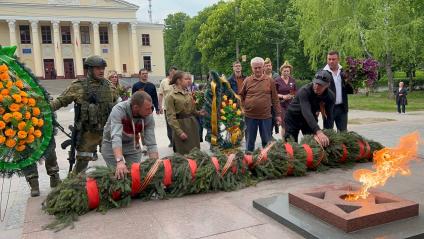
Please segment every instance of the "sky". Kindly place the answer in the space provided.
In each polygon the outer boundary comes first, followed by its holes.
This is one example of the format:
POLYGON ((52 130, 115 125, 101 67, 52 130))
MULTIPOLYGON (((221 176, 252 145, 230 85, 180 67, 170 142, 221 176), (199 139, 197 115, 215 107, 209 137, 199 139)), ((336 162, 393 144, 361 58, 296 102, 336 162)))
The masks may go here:
MULTIPOLYGON (((179 12, 183 12, 191 16, 195 16, 201 10, 206 7, 218 2, 220 0, 152 0, 152 15, 153 23, 163 23, 163 19, 165 19, 168 14, 179 12)), ((149 21, 148 10, 148 0, 126 0, 126 1, 134 4, 140 6, 140 7, 137 13, 137 17, 139 21, 147 22, 149 21)))

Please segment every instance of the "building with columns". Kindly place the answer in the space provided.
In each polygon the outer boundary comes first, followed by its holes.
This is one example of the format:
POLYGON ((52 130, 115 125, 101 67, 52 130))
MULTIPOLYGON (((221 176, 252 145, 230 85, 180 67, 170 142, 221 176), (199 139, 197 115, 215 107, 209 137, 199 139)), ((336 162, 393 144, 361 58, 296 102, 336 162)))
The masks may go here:
POLYGON ((164 56, 163 25, 137 22, 136 13, 139 7, 125 1, 118 0, 3 0, 0 3, 0 45, 16 45, 18 49, 16 53, 21 62, 25 63, 39 79, 72 79, 85 76, 83 62, 89 56, 94 54, 102 56, 106 60, 108 65, 107 70, 115 70, 123 76, 135 76, 141 67, 149 70, 152 77, 159 78, 165 76, 165 61, 164 56))

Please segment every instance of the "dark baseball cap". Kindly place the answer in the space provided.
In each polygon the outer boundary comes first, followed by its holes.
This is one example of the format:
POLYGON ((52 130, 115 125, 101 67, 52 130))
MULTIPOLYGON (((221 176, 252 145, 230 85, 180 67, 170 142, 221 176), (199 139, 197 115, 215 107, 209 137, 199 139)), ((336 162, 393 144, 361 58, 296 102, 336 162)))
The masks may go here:
POLYGON ((316 83, 325 86, 330 84, 331 80, 331 76, 329 72, 325 70, 322 70, 316 73, 314 78, 313 83, 316 83))

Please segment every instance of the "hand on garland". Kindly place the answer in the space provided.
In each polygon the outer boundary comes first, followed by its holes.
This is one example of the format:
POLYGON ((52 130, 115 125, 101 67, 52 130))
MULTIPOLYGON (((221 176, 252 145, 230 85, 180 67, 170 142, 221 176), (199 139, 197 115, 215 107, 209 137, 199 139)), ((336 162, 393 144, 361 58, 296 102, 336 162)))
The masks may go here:
POLYGON ((330 142, 328 137, 322 132, 324 131, 318 130, 314 136, 314 138, 322 147, 326 147, 328 146, 330 142))
POLYGON ((115 177, 118 179, 124 179, 126 175, 129 171, 128 172, 127 166, 126 166, 124 161, 120 161, 119 163, 118 161, 116 168, 115 177))

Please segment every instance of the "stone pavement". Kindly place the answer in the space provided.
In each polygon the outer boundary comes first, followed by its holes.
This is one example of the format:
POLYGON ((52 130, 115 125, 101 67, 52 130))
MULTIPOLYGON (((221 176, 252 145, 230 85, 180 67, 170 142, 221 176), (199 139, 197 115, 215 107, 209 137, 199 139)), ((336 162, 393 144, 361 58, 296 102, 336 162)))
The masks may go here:
MULTIPOLYGON (((29 188, 24 178, 12 177, 11 182, 11 189, 8 209, 4 222, 0 223, 0 239, 29 238, 118 238, 133 238, 137 237, 146 238, 212 238, 216 239, 231 238, 301 238, 297 234, 258 211, 252 207, 252 200, 267 197, 302 188, 329 183, 347 182, 352 179, 352 173, 355 169, 372 165, 369 163, 356 165, 353 169, 334 169, 321 173, 309 173, 306 177, 290 178, 262 182, 256 186, 233 192, 224 192, 196 195, 167 200, 161 200, 144 202, 135 200, 127 208, 111 210, 105 215, 95 212, 91 212, 81 217, 73 229, 66 229, 57 233, 41 229, 53 218, 41 212, 41 203, 49 191, 49 181, 44 166, 39 166, 41 197, 35 198, 29 198, 29 188)), ((349 117, 354 124, 350 124, 349 128, 371 139, 379 141, 388 146, 392 146, 396 144, 400 136, 418 130, 424 137, 424 111, 404 114, 361 111, 351 111, 349 117)), ((424 183, 421 179, 424 175, 424 166, 420 161, 412 165, 412 175, 407 177, 401 176, 389 180, 383 190, 400 195, 407 199, 414 200, 422 204, 424 197, 423 187, 424 183)), ((167 147, 168 143, 163 116, 155 116, 157 140, 161 157, 171 154, 172 150, 167 147)), ((66 128, 73 120, 72 106, 57 111, 59 122, 66 128)), ((59 159, 60 173, 62 178, 66 177, 68 167, 67 152, 59 147, 56 150, 59 159)), ((47 87, 52 94, 56 95, 66 87, 67 82, 48 82, 47 87)), ((2 214, 4 208, 10 179, 5 179, 3 194, 2 214)), ((66 137, 61 131, 56 138, 58 146, 66 137)), ((104 165, 102 158, 90 165, 104 165)), ((202 143, 202 149, 208 149, 208 143, 202 143)), ((424 147, 421 147, 420 154, 424 156, 424 147)), ((261 143, 258 136, 257 147, 261 143)))

